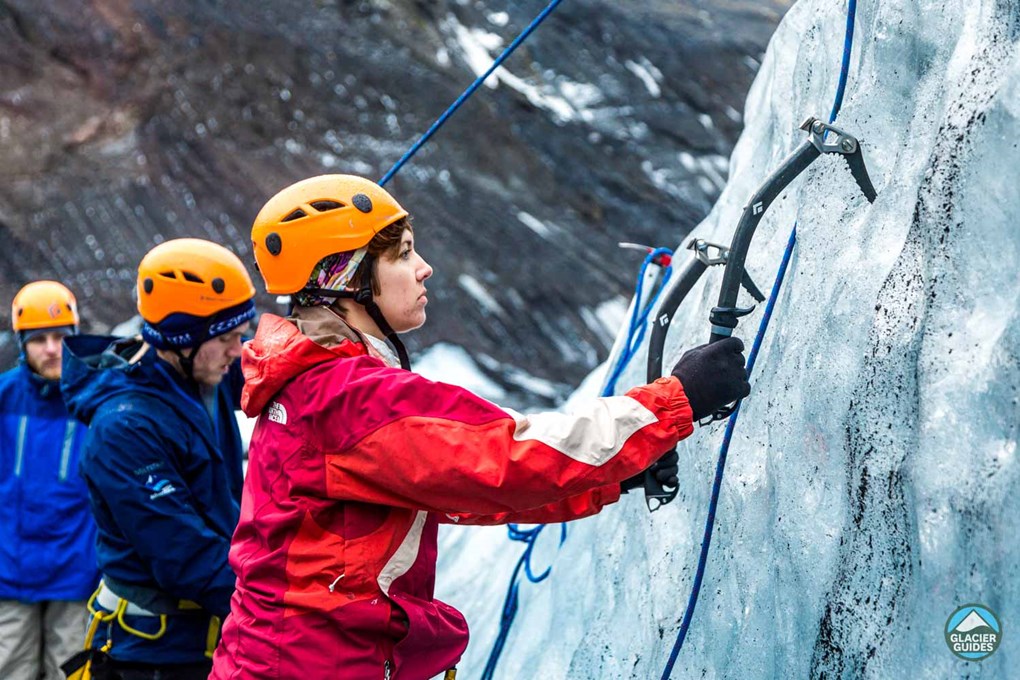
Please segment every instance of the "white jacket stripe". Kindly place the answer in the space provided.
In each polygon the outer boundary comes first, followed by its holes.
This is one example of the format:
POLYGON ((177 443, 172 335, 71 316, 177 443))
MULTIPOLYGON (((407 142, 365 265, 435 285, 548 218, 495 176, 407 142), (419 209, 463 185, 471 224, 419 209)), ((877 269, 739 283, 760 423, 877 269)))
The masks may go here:
POLYGON ((547 413, 523 415, 510 409, 504 409, 514 420, 516 425, 513 437, 518 441, 538 441, 579 462, 595 466, 601 466, 613 458, 633 434, 658 420, 654 413, 632 398, 625 395, 595 399, 575 414, 547 413))
POLYGON ((424 511, 418 511, 412 524, 400 545, 384 566, 377 579, 379 585, 383 593, 389 596, 389 589, 393 582, 409 570, 417 558, 424 527, 428 513, 424 511))

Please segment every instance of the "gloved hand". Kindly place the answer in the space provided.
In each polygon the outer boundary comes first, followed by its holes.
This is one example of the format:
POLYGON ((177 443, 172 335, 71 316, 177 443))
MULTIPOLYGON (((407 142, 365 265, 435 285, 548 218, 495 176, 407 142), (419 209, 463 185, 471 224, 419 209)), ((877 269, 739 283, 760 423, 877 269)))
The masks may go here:
POLYGON ((718 342, 699 346, 687 351, 676 364, 671 373, 680 380, 692 408, 694 421, 698 421, 722 407, 747 396, 750 390, 746 372, 742 341, 738 338, 730 337, 718 342))
MULTIPOLYGON (((676 450, 671 450, 649 468, 661 486, 674 487, 678 485, 678 455, 676 450)), ((643 472, 621 482, 621 492, 626 493, 633 489, 643 488, 645 472, 643 472)))

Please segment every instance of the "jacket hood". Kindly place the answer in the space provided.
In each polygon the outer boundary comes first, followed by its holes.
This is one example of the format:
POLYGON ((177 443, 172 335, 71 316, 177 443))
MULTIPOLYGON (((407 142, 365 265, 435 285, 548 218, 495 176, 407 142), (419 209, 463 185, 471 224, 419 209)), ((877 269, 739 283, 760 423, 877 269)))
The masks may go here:
POLYGON ((65 337, 62 362, 61 391, 68 409, 75 418, 88 425, 99 407, 108 400, 125 392, 143 390, 149 387, 155 396, 161 396, 160 388, 146 378, 142 362, 131 363, 130 359, 143 347, 139 338, 119 338, 108 336, 79 335, 65 337))
POLYGON ((339 317, 322 307, 300 309, 296 318, 284 318, 266 313, 261 316, 255 338, 245 344, 242 356, 242 369, 245 381, 241 399, 242 410, 251 418, 259 415, 272 398, 293 378, 316 365, 339 358, 367 355, 369 351, 356 332, 339 317))

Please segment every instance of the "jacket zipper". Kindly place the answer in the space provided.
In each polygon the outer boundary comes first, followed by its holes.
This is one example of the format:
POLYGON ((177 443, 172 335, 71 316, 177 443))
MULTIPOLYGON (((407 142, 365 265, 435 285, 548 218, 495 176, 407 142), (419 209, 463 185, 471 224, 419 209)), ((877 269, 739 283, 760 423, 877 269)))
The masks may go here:
POLYGON ((22 472, 25 440, 28 420, 28 416, 21 416, 17 433, 14 476, 19 478, 22 472))
POLYGON ((389 660, 384 662, 384 677, 383 675, 384 680, 390 680, 391 676, 391 665, 389 660))
POLYGON ((68 420, 65 429, 59 472, 59 480, 64 482, 67 478, 70 459, 76 426, 76 420, 68 420))

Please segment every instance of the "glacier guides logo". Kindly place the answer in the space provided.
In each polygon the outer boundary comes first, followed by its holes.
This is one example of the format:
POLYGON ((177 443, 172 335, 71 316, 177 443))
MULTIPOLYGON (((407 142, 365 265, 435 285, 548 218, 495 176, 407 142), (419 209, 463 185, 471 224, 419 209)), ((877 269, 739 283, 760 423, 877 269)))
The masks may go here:
POLYGON ((948 618, 945 629, 945 639, 950 649, 957 657, 969 661, 979 661, 985 659, 996 651, 1002 636, 1002 628, 995 613, 982 604, 969 604, 958 608, 948 618))

